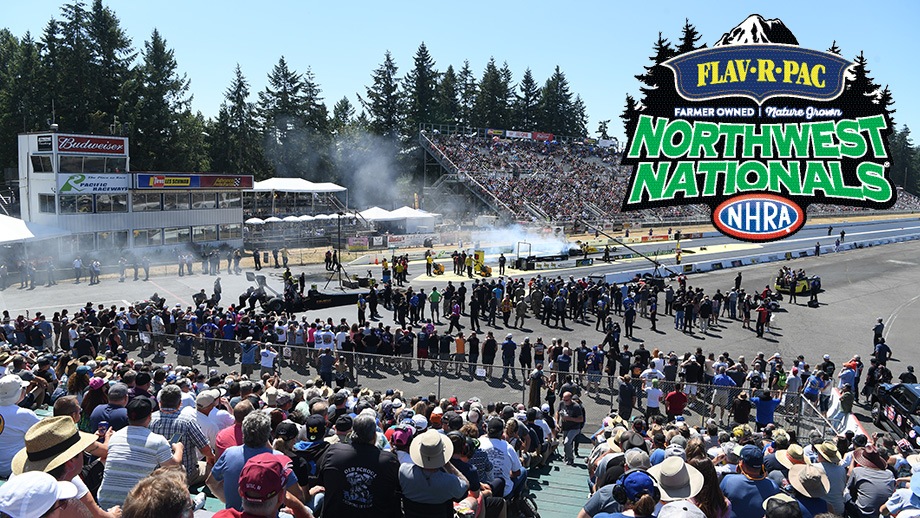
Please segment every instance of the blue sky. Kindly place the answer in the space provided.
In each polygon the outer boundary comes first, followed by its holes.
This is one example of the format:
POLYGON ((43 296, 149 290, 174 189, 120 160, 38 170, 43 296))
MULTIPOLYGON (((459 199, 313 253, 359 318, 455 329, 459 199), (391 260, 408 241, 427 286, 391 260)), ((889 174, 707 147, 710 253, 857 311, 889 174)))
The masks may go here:
MULTIPOLYGON (((709 45, 752 13, 783 20, 804 47, 824 50, 836 39, 848 59, 864 50, 876 81, 890 86, 896 101, 896 124, 907 124, 920 132, 920 78, 914 58, 916 22, 920 19, 920 2, 907 0, 884 2, 755 1, 557 2, 413 2, 346 2, 290 1, 136 0, 105 2, 113 8, 138 49, 156 27, 174 50, 181 71, 190 77, 194 108, 209 117, 215 116, 238 62, 251 85, 253 96, 265 87, 266 76, 282 54, 297 72, 311 67, 329 108, 345 95, 357 106, 356 92, 363 93, 373 70, 381 63, 385 50, 391 50, 402 75, 410 68, 416 48, 424 40, 441 71, 451 64, 458 70, 466 58, 479 77, 490 56, 507 63, 518 81, 528 66, 541 85, 557 64, 564 70, 573 91, 581 94, 588 108, 590 132, 595 132, 598 120, 613 119, 612 134, 623 136, 619 118, 626 93, 638 94, 638 84, 633 76, 643 70, 659 30, 673 41, 678 38, 685 18, 689 18, 709 45)), ((61 2, 35 0, 5 4, 2 24, 19 37, 29 30, 37 39, 49 18, 59 17, 61 2)))

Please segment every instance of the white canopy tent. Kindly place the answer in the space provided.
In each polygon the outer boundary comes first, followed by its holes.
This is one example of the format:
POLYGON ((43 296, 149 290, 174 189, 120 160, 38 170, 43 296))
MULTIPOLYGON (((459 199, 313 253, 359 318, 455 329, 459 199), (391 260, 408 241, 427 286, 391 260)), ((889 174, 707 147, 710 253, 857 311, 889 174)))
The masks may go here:
POLYGON ((323 193, 345 192, 347 189, 336 184, 330 183, 316 183, 300 178, 273 178, 259 182, 255 182, 252 191, 259 192, 271 192, 275 191, 284 192, 323 193))
POLYGON ((51 239, 71 235, 70 231, 63 229, 31 222, 26 222, 20 219, 4 215, 0 215, 0 243, 4 243, 23 242, 46 239, 51 239))
POLYGON ((399 216, 395 216, 389 211, 375 206, 359 213, 362 218, 370 222, 398 221, 405 218, 399 216))

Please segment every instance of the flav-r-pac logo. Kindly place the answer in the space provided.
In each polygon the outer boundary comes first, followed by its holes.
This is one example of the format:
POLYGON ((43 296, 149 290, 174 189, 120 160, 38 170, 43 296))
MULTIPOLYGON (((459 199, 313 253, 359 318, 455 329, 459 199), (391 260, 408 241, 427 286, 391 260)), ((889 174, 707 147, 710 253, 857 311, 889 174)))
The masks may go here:
POLYGON ((628 96, 624 118, 628 139, 622 163, 634 167, 623 207, 623 211, 701 204, 710 206, 713 224, 724 234, 741 240, 762 242, 784 239, 804 226, 808 206, 815 203, 885 209, 896 203, 896 190, 888 175, 891 168, 888 140, 891 129, 888 107, 893 103, 887 87, 882 89, 869 78, 865 59, 861 54, 852 62, 843 58, 835 42, 827 52, 802 49, 791 31, 779 19, 767 20, 754 14, 719 39, 711 49, 695 45, 700 36, 688 21, 677 48, 659 35, 652 66, 637 77, 643 84, 643 97, 639 103, 628 96))

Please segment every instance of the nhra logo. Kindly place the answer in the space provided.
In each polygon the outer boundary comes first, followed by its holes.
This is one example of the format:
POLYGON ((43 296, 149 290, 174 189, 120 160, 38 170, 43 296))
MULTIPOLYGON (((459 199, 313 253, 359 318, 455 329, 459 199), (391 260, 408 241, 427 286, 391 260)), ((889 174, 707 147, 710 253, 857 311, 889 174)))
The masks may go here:
POLYGON ((637 77, 643 84, 643 97, 639 103, 628 97, 624 118, 628 140, 621 163, 633 167, 622 208, 624 212, 653 208, 704 204, 710 206, 714 227, 727 236, 751 242, 775 241, 792 235, 805 225, 807 206, 818 203, 879 209, 889 208, 896 202, 896 191, 890 177, 891 165, 888 138, 892 130, 889 116, 890 92, 871 82, 862 54, 853 62, 843 58, 835 44, 827 52, 804 49, 781 20, 752 15, 709 47, 696 45, 699 35, 688 21, 677 49, 661 36, 655 46, 654 64, 637 77))

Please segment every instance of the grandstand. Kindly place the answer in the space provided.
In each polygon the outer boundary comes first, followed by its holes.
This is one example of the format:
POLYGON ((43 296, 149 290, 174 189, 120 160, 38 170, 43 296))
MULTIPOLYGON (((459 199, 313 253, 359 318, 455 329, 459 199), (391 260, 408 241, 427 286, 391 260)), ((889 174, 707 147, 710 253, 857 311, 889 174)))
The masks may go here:
MULTIPOLYGON (((620 149, 614 146, 601 147, 595 140, 553 136, 551 141, 542 141, 529 138, 507 138, 497 135, 495 130, 464 128, 454 126, 424 125, 419 134, 419 143, 425 151, 426 196, 437 200, 439 196, 448 195, 462 200, 460 204, 469 208, 475 201, 507 220, 525 223, 548 223, 565 225, 580 221, 601 225, 606 224, 640 223, 650 225, 709 223, 710 211, 706 205, 695 205, 659 208, 627 213, 620 213, 631 171, 620 163, 620 149), (427 182, 430 175, 437 176, 432 182, 427 182)), ((810 216, 829 216, 842 214, 867 213, 866 209, 819 204, 813 204, 807 209, 810 216)), ((892 211, 920 211, 920 199, 899 188, 897 202, 892 211)))

